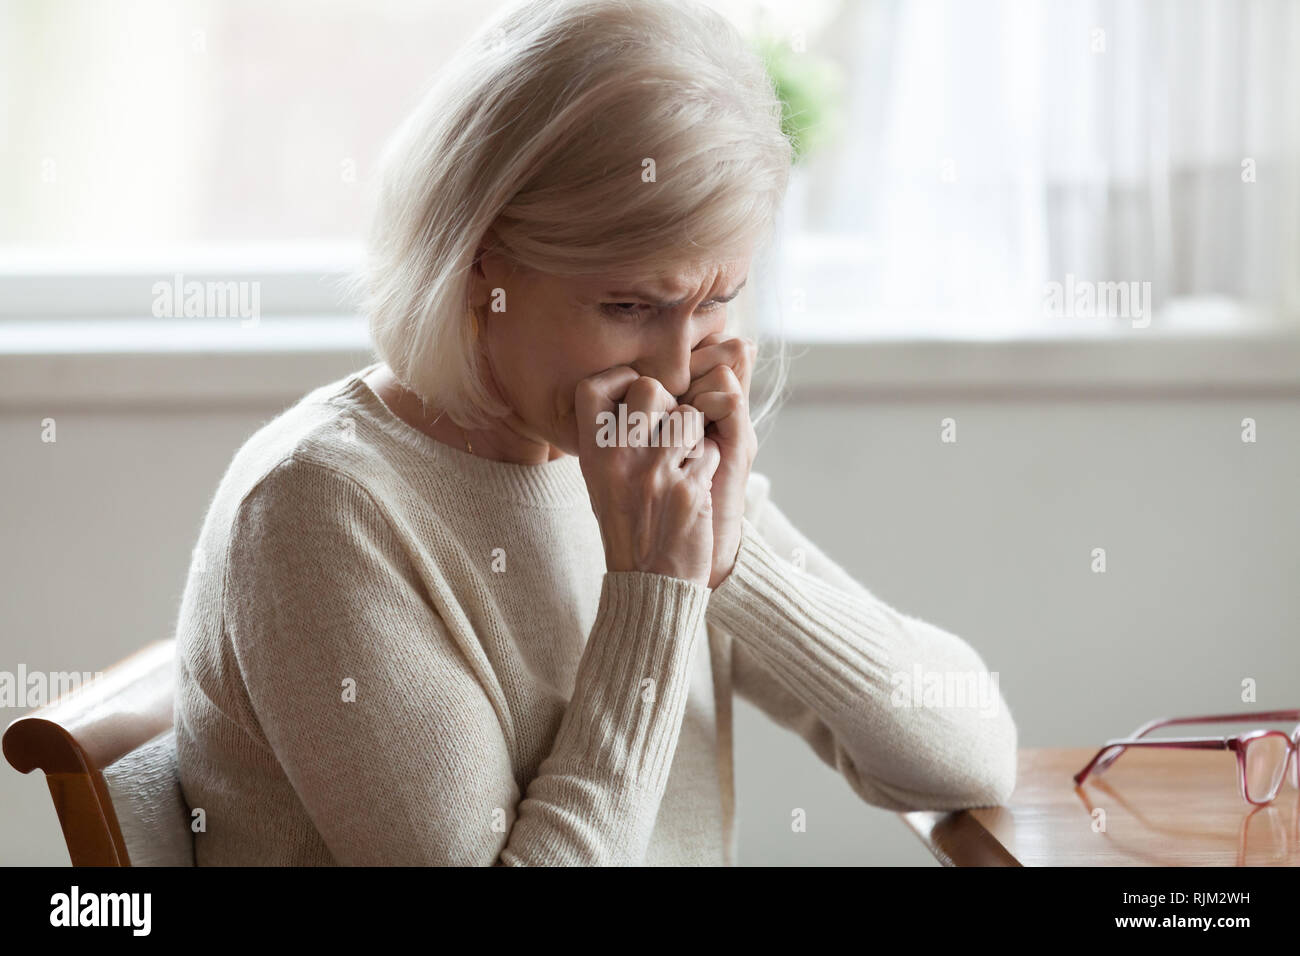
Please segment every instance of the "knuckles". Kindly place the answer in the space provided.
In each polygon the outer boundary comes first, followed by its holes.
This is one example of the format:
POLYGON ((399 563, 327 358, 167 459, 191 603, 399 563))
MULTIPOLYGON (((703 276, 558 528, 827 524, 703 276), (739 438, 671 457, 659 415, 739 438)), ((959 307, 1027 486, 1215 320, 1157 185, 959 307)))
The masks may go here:
POLYGON ((662 394, 666 394, 662 385, 654 378, 642 375, 637 378, 629 387, 624 399, 626 404, 640 408, 654 404, 659 400, 662 394))

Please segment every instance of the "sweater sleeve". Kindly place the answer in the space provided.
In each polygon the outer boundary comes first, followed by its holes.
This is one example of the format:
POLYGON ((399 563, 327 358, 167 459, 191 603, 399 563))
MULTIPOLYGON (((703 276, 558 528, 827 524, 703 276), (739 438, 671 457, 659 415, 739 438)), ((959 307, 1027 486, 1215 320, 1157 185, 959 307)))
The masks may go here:
POLYGON ((506 706, 479 648, 466 646, 445 624, 385 510, 356 479, 325 466, 288 458, 243 500, 235 518, 226 569, 225 624, 262 735, 334 858, 344 865, 612 865, 640 863, 645 856, 675 750, 689 686, 690 667, 710 592, 702 585, 654 574, 630 572, 605 574, 596 617, 552 751, 531 781, 516 779, 506 706))
POLYGON ((995 679, 974 649, 957 636, 894 609, 882 602, 798 532, 770 499, 768 478, 752 473, 738 558, 731 574, 711 593, 707 621, 732 636, 732 682, 736 693, 803 738, 823 761, 840 773, 863 801, 890 810, 946 810, 1005 804, 1016 785, 1017 729, 995 679))

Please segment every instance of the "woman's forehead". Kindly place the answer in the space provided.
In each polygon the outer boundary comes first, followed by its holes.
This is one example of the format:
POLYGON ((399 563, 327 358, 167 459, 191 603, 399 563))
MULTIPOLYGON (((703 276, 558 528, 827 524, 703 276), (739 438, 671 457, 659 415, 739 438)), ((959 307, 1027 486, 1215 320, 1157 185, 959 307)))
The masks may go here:
POLYGON ((661 272, 649 272, 626 268, 613 271, 603 276, 587 278, 585 282, 603 292, 633 291, 668 300, 686 297, 699 291, 705 284, 729 288, 745 278, 749 264, 748 257, 723 260, 714 260, 692 263, 661 272))

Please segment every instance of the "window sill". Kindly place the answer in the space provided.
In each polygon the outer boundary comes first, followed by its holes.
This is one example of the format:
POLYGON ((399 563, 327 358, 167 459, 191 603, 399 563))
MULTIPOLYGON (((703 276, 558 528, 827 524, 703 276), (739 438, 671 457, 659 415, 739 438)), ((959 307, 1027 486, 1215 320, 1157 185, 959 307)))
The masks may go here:
POLYGON ((242 406, 291 403, 307 391, 374 360, 364 321, 355 317, 262 319, 246 329, 239 319, 130 320, 120 319, 0 322, 0 403, 5 407, 160 405, 242 406))
MULTIPOLYGON (((1150 329, 1114 331, 1062 330, 982 336, 936 331, 921 334, 892 334, 867 340, 798 342, 790 344, 792 401, 882 400, 963 395, 995 397, 1300 395, 1300 330, 1258 327, 1247 331, 1195 330, 1170 331, 1150 329)), ((248 405, 287 404, 316 387, 373 361, 364 322, 356 317, 301 318, 265 319, 246 329, 235 319, 0 322, 0 402, 8 409, 75 405, 248 405)))
POLYGON ((1021 331, 1003 335, 976 335, 938 332, 922 335, 890 334, 863 341, 832 343, 825 340, 792 347, 791 379, 801 401, 834 400, 864 395, 879 400, 967 395, 986 397, 1152 397, 1258 395, 1300 395, 1300 330, 1262 327, 1236 331, 1139 329, 1106 331, 1078 329, 1021 331))

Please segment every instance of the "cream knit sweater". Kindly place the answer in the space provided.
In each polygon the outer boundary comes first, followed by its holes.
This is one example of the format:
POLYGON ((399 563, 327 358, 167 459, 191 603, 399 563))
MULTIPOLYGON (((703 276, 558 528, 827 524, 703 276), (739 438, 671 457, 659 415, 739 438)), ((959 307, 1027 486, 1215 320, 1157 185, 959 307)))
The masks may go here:
POLYGON ((469 864, 733 864, 732 690, 802 737, 869 804, 892 809, 947 809, 1004 803, 1015 784, 1017 731, 993 680, 992 709, 914 696, 899 675, 987 675, 981 658, 961 639, 883 604, 803 537, 771 502, 767 478, 752 474, 737 565, 717 590, 645 571, 606 573, 600 534, 575 456, 529 466, 486 460, 440 443, 396 418, 361 379, 372 366, 315 390, 252 436, 234 458, 211 503, 187 581, 178 624, 176 728, 182 790, 190 807, 204 809, 205 831, 194 835, 198 865, 469 864))

